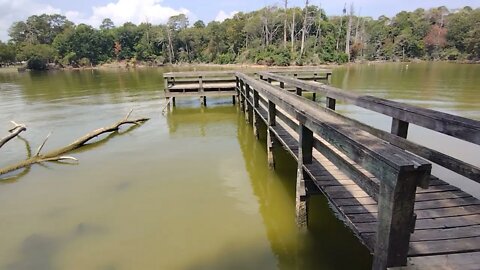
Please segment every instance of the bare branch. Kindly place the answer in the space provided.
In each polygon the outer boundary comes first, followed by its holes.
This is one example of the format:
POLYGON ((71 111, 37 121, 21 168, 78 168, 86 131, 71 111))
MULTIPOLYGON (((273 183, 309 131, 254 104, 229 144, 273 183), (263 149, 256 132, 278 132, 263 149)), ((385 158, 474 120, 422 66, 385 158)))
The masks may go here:
POLYGON ((77 161, 79 160, 74 157, 68 156, 57 156, 59 157, 46 158, 39 161, 39 162, 43 162, 58 161, 71 160, 79 162, 77 161))
POLYGON ((50 132, 46 137, 43 142, 39 147, 37 150, 36 154, 34 155, 38 157, 39 156, 41 151, 45 145, 50 136, 51 136, 52 132, 50 132))
POLYGON ((8 131, 12 134, 10 134, 0 140, 0 148, 8 142, 19 135, 21 132, 26 131, 26 126, 23 124, 17 124, 16 122, 12 121, 11 122, 13 125, 14 123, 14 127, 8 131))

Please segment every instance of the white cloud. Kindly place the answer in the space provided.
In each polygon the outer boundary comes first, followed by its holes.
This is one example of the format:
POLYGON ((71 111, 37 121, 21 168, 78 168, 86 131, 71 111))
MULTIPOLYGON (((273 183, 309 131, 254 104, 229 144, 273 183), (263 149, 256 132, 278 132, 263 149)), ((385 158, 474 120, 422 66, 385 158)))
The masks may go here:
POLYGON ((5 41, 9 39, 8 34, 8 30, 12 23, 20 20, 24 20, 29 16, 37 14, 63 14, 70 20, 76 23, 85 23, 97 27, 101 24, 102 20, 109 17, 117 26, 127 22, 131 22, 137 24, 147 21, 154 24, 165 23, 169 17, 184 13, 192 19, 197 18, 188 9, 182 8, 176 9, 162 5, 162 0, 139 0, 135 1, 127 0, 116 0, 116 2, 111 2, 103 6, 93 6, 91 14, 84 14, 74 10, 66 11, 63 12, 59 9, 51 6, 38 3, 33 0, 0 0, 0 40, 5 41))
POLYGON ((215 21, 222 22, 227 19, 232 18, 233 18, 234 15, 238 13, 238 11, 233 11, 229 13, 224 12, 226 11, 220 10, 215 19, 215 21))
POLYGON ((61 13, 61 10, 53 7, 49 5, 40 4, 35 2, 31 0, 0 0, 0 40, 5 41, 9 40, 8 31, 13 22, 17 21, 24 20, 29 16, 36 14, 50 14, 61 13))
POLYGON ((110 18, 116 25, 120 25, 126 22, 132 22, 136 24, 147 21, 154 24, 165 23, 169 17, 180 14, 192 15, 189 10, 184 8, 176 9, 164 6, 161 4, 162 0, 139 0, 135 1, 127 0, 119 0, 114 3, 108 3, 107 5, 95 7, 92 8, 92 15, 85 21, 93 26, 98 26, 104 18, 110 18))

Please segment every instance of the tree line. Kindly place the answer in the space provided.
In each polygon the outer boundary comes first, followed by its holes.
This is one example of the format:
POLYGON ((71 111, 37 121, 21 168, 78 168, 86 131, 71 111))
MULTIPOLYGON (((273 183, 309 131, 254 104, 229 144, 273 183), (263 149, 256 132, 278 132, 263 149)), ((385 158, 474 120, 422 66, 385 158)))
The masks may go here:
POLYGON ((166 63, 215 63, 219 64, 248 63, 285 66, 290 65, 313 65, 333 62, 342 63, 361 60, 407 60, 412 59, 435 60, 480 60, 480 10, 469 7, 453 10, 442 7, 427 10, 419 9, 412 12, 403 11, 390 18, 383 15, 377 19, 357 15, 353 6, 345 7, 341 16, 327 16, 324 10, 306 0, 304 8, 288 6, 288 0, 284 0, 284 6, 268 6, 256 11, 236 14, 233 18, 220 22, 213 21, 207 24, 200 20, 190 24, 187 16, 183 14, 170 17, 166 24, 154 25, 148 22, 137 25, 130 22, 117 26, 108 18, 104 19, 98 29, 86 24, 75 24, 62 15, 34 15, 25 20, 13 23, 9 30, 10 40, 6 43, 0 42, 0 63, 4 64, 25 61, 31 69, 46 69, 48 63, 64 66, 86 66, 118 61, 133 63, 140 61, 158 65, 166 63))

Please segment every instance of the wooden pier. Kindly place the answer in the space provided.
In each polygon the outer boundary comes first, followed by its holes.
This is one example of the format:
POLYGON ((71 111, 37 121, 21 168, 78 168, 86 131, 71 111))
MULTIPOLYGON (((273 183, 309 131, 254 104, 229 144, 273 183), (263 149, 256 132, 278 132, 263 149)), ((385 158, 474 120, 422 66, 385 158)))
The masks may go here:
POLYGON ((256 76, 238 72, 234 74, 233 89, 228 79, 232 73, 224 73, 225 80, 218 79, 217 74, 168 74, 169 78, 199 78, 196 85, 189 80, 183 80, 190 87, 176 85, 167 80, 166 97, 191 96, 203 97, 217 93, 221 95, 232 95, 244 113, 247 122, 253 124, 255 136, 259 136, 260 125, 266 125, 268 162, 271 169, 276 165, 272 147, 283 146, 298 162, 296 185, 296 223, 302 228, 308 228, 308 197, 320 193, 326 196, 337 215, 372 253, 374 258, 372 269, 480 269, 480 200, 441 179, 431 175, 431 163, 435 163, 479 183, 480 179, 480 168, 408 140, 408 128, 410 123, 475 144, 480 146, 480 122, 371 96, 352 94, 322 83, 307 80, 328 80, 330 75, 321 77, 302 74, 303 78, 288 72, 258 72, 256 76), (391 133, 386 132, 338 114, 335 110, 337 100, 348 103, 392 117, 391 133), (323 106, 304 97, 305 91, 326 97, 326 102, 323 106), (225 84, 225 88, 209 86, 211 84, 225 84), (215 81, 204 77, 214 75, 215 81))

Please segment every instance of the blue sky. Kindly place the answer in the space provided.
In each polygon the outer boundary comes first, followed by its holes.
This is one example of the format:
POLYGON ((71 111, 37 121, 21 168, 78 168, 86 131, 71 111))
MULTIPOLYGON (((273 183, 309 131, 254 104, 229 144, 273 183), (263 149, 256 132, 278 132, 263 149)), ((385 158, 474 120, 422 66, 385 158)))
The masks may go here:
MULTIPOLYGON (((200 0, 193 1, 177 0, 87 0, 72 1, 58 0, 0 0, 0 40, 8 41, 8 29, 14 21, 23 20, 32 14, 51 13, 58 13, 63 14, 76 23, 87 23, 97 27, 103 18, 110 17, 117 25, 129 21, 136 23, 147 21, 154 23, 164 23, 170 16, 185 12, 192 22, 198 19, 208 22, 214 20, 222 20, 240 11, 246 12, 258 9, 267 5, 283 5, 283 0, 200 0)), ((414 1, 406 0, 352 0, 348 1, 310 0, 311 4, 320 5, 325 9, 328 15, 337 15, 341 13, 345 2, 354 4, 357 13, 376 18, 381 15, 392 16, 402 10, 413 10, 420 7, 429 8, 445 5, 449 8, 458 8, 468 5, 475 8, 480 6, 480 0, 418 0, 414 1)), ((289 6, 304 6, 304 0, 289 0, 289 6)))

